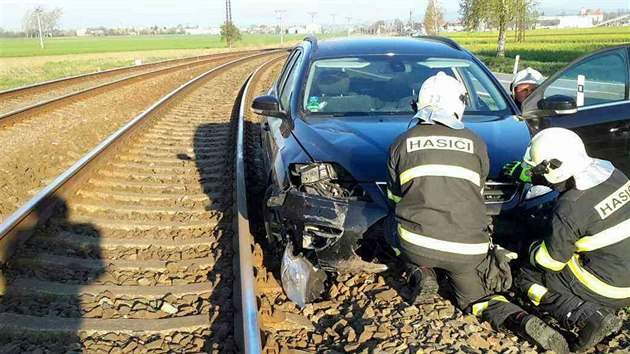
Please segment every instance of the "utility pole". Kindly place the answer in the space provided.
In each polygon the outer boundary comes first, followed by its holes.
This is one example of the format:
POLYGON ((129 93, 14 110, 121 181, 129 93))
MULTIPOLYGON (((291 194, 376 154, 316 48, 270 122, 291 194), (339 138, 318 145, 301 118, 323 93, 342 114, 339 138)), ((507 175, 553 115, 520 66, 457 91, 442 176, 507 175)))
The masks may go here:
POLYGON ((346 18, 348 24, 347 31, 347 35, 350 36, 350 22, 352 18, 353 17, 345 17, 345 20, 346 18))
MULTIPOLYGON (((226 10, 226 14, 225 27, 226 31, 232 31, 231 26, 232 28, 232 21, 231 4, 231 0, 226 0, 225 4, 226 10)), ((227 39, 229 49, 232 49, 232 45, 231 40, 227 39)))
POLYGON ((41 49, 44 49, 43 37, 41 21, 41 14, 42 10, 39 6, 35 9, 35 13, 37 17, 38 27, 39 32, 40 44, 41 49))
POLYGON ((231 3, 231 0, 226 0, 226 19, 225 21, 226 25, 232 23, 231 3))
POLYGON ((307 13, 311 16, 311 24, 314 24, 314 17, 319 13, 315 11, 312 11, 307 13))
POLYGON ((276 12, 275 13, 279 14, 279 16, 278 18, 280 22, 280 44, 283 45, 283 37, 284 33, 283 26, 283 13, 287 12, 285 11, 287 10, 279 9, 274 11, 276 12))
POLYGON ((336 32, 335 17, 338 15, 333 13, 334 14, 331 14, 333 22, 333 26, 332 24, 333 30, 333 37, 336 37, 336 32))

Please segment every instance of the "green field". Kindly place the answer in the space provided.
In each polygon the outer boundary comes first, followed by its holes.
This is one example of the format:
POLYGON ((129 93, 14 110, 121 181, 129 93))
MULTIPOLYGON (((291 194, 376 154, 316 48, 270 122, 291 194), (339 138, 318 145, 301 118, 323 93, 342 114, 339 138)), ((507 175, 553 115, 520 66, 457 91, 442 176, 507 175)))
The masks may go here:
MULTIPOLYGON (((38 38, 0 38, 0 90, 12 88, 69 76, 104 70, 117 67, 133 65, 135 60, 139 59, 146 63, 164 60, 223 52, 228 50, 218 35, 165 35, 161 36, 127 36, 45 38, 45 50, 40 49, 38 38)), ((279 35, 243 35, 243 39, 234 46, 236 50, 248 48, 274 47, 280 45, 279 35)), ((305 36, 301 35, 286 35, 284 45, 289 46, 299 42, 305 36)))
MULTIPOLYGON (((0 38, 0 57, 22 57, 56 55, 94 53, 161 50, 202 49, 224 48, 226 43, 221 42, 219 35, 158 35, 154 36, 119 36, 97 37, 77 37, 45 38, 45 49, 40 49, 38 38, 0 38)), ((279 35, 243 35, 242 40, 236 44, 234 48, 257 47, 279 45, 279 35)), ((285 42, 295 42, 301 40, 305 35, 286 35, 285 42)))
MULTIPOLYGON (((132 65, 135 59, 141 59, 146 62, 207 54, 226 50, 218 35, 164 35, 160 36, 125 36, 48 38, 45 42, 47 48, 40 50, 38 38, 0 38, 0 90, 58 78, 121 66, 132 65)), ((515 43, 513 30, 508 33, 505 58, 497 58, 495 54, 497 38, 497 32, 474 32, 440 33, 454 39, 481 59, 495 72, 511 72, 516 54, 521 55, 521 68, 528 66, 538 69, 545 75, 549 75, 566 65, 570 61, 584 54, 603 47, 630 42, 630 27, 625 27, 608 28, 553 30, 527 30, 525 42, 515 43)), ((234 46, 237 48, 273 47, 279 45, 279 35, 243 35, 243 39, 234 46)), ((302 39, 305 35, 286 35, 284 45, 292 45, 302 39)))
POLYGON ((512 72, 515 55, 521 55, 521 68, 530 66, 540 71, 545 75, 549 75, 561 68, 574 59, 600 48, 626 43, 630 43, 630 27, 607 27, 602 28, 551 30, 531 30, 525 32, 525 42, 516 43, 513 30, 508 33, 506 47, 506 58, 499 58, 495 56, 498 36, 498 32, 461 32, 445 34, 479 57, 483 61, 494 71, 501 72, 512 72))

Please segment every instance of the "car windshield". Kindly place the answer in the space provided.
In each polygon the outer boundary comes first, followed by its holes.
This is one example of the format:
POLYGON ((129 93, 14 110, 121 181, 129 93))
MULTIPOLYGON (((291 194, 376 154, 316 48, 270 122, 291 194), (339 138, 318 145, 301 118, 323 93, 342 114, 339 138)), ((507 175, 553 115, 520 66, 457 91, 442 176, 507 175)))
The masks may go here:
POLYGON ((350 57, 316 60, 311 64, 303 97, 303 108, 307 115, 318 116, 347 116, 373 114, 378 115, 413 114, 410 101, 417 98, 418 93, 425 80, 441 71, 465 84, 468 92, 468 100, 465 114, 476 115, 503 115, 508 114, 507 104, 497 88, 482 69, 475 62, 465 59, 441 58, 427 56, 395 55, 350 57))

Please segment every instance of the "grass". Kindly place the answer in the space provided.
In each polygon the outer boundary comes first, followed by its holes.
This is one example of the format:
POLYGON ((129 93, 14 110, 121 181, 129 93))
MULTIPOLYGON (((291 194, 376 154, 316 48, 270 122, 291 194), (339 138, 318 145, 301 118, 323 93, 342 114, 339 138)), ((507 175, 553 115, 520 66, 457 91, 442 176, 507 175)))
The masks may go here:
POLYGON ((515 56, 520 54, 521 60, 520 65, 521 69, 530 66, 538 70, 544 75, 548 76, 580 56, 601 48, 630 42, 630 27, 605 27, 601 28, 550 30, 535 30, 525 31, 525 42, 516 42, 513 31, 509 32, 507 38, 505 57, 501 59, 495 56, 496 51, 498 32, 461 32, 444 34, 455 40, 482 60, 491 70, 501 72, 512 72, 515 56))
MULTIPOLYGON (((40 50, 38 38, 0 38, 0 57, 24 57, 74 54, 120 52, 158 50, 210 49, 225 48, 225 43, 221 42, 219 35, 158 35, 154 36, 119 36, 97 37, 72 37, 50 38, 45 39, 45 48, 40 50)), ((279 35, 243 35, 242 40, 236 43, 235 48, 248 48, 279 45, 279 35)), ((288 35, 284 37, 287 43, 296 42, 302 39, 305 35, 288 35)))
MULTIPOLYGON (((58 78, 117 67, 132 65, 135 58, 147 62, 213 53, 226 50, 218 35, 164 35, 159 36, 79 37, 53 38, 46 39, 46 49, 40 50, 38 39, 14 38, 0 38, 0 90, 58 78)), ((550 75, 577 57, 603 47, 630 42, 630 29, 626 27, 553 30, 531 30, 526 32, 526 41, 519 43, 514 41, 514 32, 508 32, 506 47, 506 57, 500 58, 495 56, 497 32, 473 32, 441 33, 454 39, 481 59, 495 72, 512 72, 515 55, 521 55, 521 68, 530 66, 540 71, 545 75, 550 75)), ((243 35, 242 40, 235 45, 237 49, 278 46, 279 40, 278 35, 243 35)), ((292 45, 302 39, 305 35, 286 35, 284 45, 292 45)))
MULTIPOLYGON (((14 38, 0 38, 0 90, 27 85, 38 82, 118 67, 132 65, 137 58, 146 63, 170 59, 209 54, 227 51, 219 36, 205 35, 163 36, 87 37, 46 38, 45 49, 41 51, 38 39, 14 38)), ((235 45, 235 49, 244 49, 279 46, 279 37, 275 35, 244 35, 242 40, 235 45)), ((285 45, 295 44, 305 36, 302 35, 286 35, 285 45)))
POLYGON ((134 52, 122 52, 87 54, 76 54, 52 56, 19 57, 11 58, 0 58, 0 90, 7 89, 59 78, 118 67, 134 65, 135 59, 141 59, 144 63, 220 52, 224 50, 196 50, 169 50, 134 52))

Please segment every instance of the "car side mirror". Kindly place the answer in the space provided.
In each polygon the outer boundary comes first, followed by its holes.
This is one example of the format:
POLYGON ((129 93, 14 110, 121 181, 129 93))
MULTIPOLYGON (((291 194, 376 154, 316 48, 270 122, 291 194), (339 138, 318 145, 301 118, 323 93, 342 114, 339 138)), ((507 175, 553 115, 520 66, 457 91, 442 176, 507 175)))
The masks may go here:
POLYGON ((547 111, 553 111, 557 115, 565 115, 577 113, 577 105, 576 101, 572 97, 563 95, 553 95, 538 101, 538 108, 547 111))
POLYGON ((527 111, 523 112, 523 118, 528 119, 549 117, 559 115, 567 115, 577 113, 577 103, 573 97, 562 95, 552 95, 537 102, 537 109, 527 111))
POLYGON ((270 95, 264 95, 256 97, 253 101, 252 106, 254 113, 261 115, 280 118, 286 118, 287 116, 285 112, 281 111, 280 107, 280 103, 277 97, 270 95))

